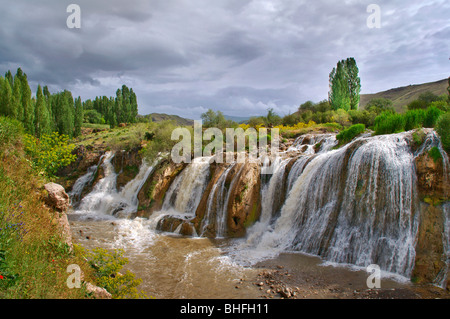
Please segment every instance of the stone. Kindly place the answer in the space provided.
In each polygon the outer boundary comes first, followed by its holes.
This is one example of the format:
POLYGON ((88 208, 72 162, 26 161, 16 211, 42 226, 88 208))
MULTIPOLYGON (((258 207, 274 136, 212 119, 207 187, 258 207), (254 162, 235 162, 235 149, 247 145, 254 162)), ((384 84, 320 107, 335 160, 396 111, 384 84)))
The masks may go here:
POLYGON ((86 290, 88 293, 92 293, 95 298, 98 299, 112 299, 112 295, 105 289, 94 285, 88 282, 86 282, 86 290))
POLYGON ((66 212, 70 205, 70 200, 68 194, 66 193, 64 188, 60 185, 55 183, 49 183, 44 186, 44 187, 48 194, 46 201, 47 205, 61 212, 66 212))

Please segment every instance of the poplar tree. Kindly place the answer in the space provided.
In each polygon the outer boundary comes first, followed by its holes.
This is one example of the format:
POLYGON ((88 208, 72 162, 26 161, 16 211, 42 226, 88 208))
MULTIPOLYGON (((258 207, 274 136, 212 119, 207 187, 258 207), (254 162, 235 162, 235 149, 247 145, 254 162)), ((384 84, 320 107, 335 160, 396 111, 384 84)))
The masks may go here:
POLYGON ((42 89, 40 85, 38 87, 36 96, 35 117, 35 135, 39 138, 46 134, 51 134, 51 125, 50 118, 49 114, 44 95, 43 94, 42 89))
POLYGON ((81 100, 81 97, 78 97, 75 101, 75 107, 74 126, 74 137, 77 137, 81 135, 81 129, 83 122, 83 108, 81 100))
POLYGON ((34 121, 35 119, 35 114, 34 105, 31 99, 31 90, 28 83, 27 76, 24 72, 21 78, 22 98, 23 116, 23 120, 24 126, 26 130, 29 134, 34 135, 35 131, 34 121))
POLYGON ((359 107, 361 85, 360 84, 360 79, 358 75, 359 71, 354 58, 349 58, 346 60, 342 60, 338 62, 336 68, 333 69, 329 77, 330 88, 329 95, 329 101, 333 109, 336 110, 341 108, 347 111, 351 109, 356 111, 359 107))

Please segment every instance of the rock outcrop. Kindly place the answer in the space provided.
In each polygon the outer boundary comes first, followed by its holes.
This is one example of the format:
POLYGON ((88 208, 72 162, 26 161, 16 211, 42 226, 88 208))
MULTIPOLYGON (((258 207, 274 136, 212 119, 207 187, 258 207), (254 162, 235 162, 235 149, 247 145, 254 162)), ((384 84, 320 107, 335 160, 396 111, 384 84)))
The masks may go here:
POLYGON ((137 217, 145 217, 147 218, 153 214, 153 212, 160 210, 162 207, 166 193, 171 184, 178 175, 186 166, 186 164, 177 164, 167 159, 160 162, 149 177, 138 194, 139 205, 140 209, 137 213, 137 217))
POLYGON ((68 195, 65 191, 64 187, 58 184, 54 183, 49 183, 44 186, 44 187, 48 194, 47 198, 46 199, 46 204, 60 212, 66 212, 70 205, 70 200, 68 195))
POLYGON ((227 222, 227 233, 228 237, 242 237, 246 234, 246 229, 258 220, 261 212, 260 189, 261 182, 260 175, 261 177, 260 165, 256 163, 246 162, 240 169, 238 166, 235 173, 239 175, 237 180, 229 191, 230 192, 229 196, 230 200, 227 209, 228 213, 227 222))

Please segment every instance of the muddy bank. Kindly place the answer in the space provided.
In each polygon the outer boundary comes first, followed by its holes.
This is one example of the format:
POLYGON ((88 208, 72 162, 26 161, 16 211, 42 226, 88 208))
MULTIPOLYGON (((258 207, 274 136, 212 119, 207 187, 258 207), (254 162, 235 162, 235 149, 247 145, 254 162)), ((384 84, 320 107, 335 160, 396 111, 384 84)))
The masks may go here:
POLYGON ((260 291, 259 298, 279 299, 283 298, 296 299, 436 299, 450 299, 450 292, 428 284, 419 285, 408 282, 400 282, 381 275, 381 289, 368 289, 366 282, 369 275, 366 271, 351 270, 349 267, 324 265, 319 257, 309 256, 297 253, 293 254, 285 253, 274 259, 261 262, 256 265, 259 271, 254 284, 260 291))

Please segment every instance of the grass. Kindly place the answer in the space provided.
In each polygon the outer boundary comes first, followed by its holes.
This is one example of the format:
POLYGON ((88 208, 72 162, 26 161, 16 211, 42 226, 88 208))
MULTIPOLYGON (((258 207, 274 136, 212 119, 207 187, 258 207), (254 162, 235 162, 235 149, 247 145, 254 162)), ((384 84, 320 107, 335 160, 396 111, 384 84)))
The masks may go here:
POLYGON ((2 118, 0 122, 0 129, 3 133, 0 138, 0 160, 2 164, 0 168, 0 238, 0 298, 78 298, 86 298, 86 289, 68 289, 66 282, 68 275, 66 271, 68 264, 79 264, 88 279, 90 272, 84 260, 74 254, 64 242, 59 230, 57 220, 57 213, 44 205, 43 198, 45 194, 41 191, 45 180, 36 175, 25 155, 21 141, 21 129, 18 124, 2 118), (4 133, 5 127, 10 127, 9 134, 4 133))
POLYGON ((336 137, 337 140, 339 140, 339 144, 342 145, 351 141, 357 136, 365 132, 365 125, 363 124, 355 124, 348 128, 341 131, 336 137))

